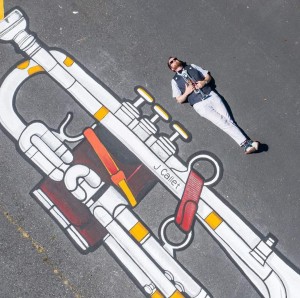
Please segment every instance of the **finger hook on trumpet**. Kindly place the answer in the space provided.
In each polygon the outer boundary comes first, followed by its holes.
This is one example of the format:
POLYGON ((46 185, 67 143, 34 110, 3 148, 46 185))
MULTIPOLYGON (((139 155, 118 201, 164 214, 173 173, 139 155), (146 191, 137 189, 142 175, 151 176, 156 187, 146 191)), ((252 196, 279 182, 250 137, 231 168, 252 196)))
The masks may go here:
POLYGON ((159 228, 159 235, 164 245, 163 246, 168 253, 172 256, 174 257, 177 250, 178 251, 183 250, 187 248, 191 243, 193 239, 193 230, 192 230, 187 234, 185 236, 184 240, 181 242, 176 244, 170 241, 167 236, 167 229, 170 224, 176 221, 174 216, 169 216, 162 222, 159 228))

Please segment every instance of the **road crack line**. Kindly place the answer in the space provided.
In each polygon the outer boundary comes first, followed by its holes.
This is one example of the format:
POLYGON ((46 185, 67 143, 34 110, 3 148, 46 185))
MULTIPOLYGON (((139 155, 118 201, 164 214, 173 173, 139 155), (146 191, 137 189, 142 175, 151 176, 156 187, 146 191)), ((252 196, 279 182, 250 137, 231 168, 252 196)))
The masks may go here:
POLYGON ((2 206, 0 204, 0 213, 2 213, 9 223, 13 225, 20 234, 22 238, 28 240, 39 255, 41 256, 44 263, 45 264, 50 267, 51 270, 57 277, 75 296, 75 298, 83 298, 82 294, 80 292, 66 277, 63 273, 50 259, 44 247, 31 237, 31 236, 8 212, 4 210, 2 206))

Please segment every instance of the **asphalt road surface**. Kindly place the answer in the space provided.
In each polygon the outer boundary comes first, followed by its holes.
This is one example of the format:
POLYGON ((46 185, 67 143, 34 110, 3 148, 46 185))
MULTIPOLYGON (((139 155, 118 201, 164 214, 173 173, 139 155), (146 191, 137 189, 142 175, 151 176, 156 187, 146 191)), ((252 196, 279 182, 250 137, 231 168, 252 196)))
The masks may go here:
MULTIPOLYGON (((295 268, 300 268, 299 204, 300 176, 300 125, 299 86, 300 70, 300 4, 297 0, 254 1, 176 1, 126 1, 32 0, 22 1, 5 1, 5 12, 18 6, 28 16, 30 27, 47 46, 60 48, 68 52, 112 90, 122 98, 134 99, 134 86, 140 85, 146 87, 175 120, 180 121, 193 137, 190 143, 178 142, 180 157, 185 161, 198 150, 206 150, 218 156, 224 167, 224 176, 215 188, 255 230, 265 236, 270 233, 278 239, 277 249, 295 268), (170 82, 172 75, 165 62, 172 55, 211 70, 219 92, 230 106, 236 122, 250 137, 265 144, 263 152, 246 156, 233 140, 205 119, 201 118, 187 105, 179 105, 172 99, 170 82)), ((42 177, 30 164, 19 155, 12 140, 0 129, 1 154, 0 224, 0 297, 145 297, 103 246, 88 255, 80 254, 53 221, 32 198, 29 193, 42 177)), ((177 254, 179 260, 209 291, 214 298, 255 298, 261 296, 203 228, 196 224, 194 241, 188 249, 177 254)), ((56 129, 68 111, 74 112, 74 118, 67 132, 74 136, 94 122, 62 89, 43 75, 33 79, 20 89, 17 99, 18 111, 26 121, 41 120, 56 129)), ((161 220, 175 212, 176 201, 163 186, 157 185, 135 210, 156 235, 161 220)), ((4 76, 24 56, 14 51, 12 44, 0 43, 0 77, 4 76)), ((164 127, 166 133, 170 134, 169 127, 164 127)))

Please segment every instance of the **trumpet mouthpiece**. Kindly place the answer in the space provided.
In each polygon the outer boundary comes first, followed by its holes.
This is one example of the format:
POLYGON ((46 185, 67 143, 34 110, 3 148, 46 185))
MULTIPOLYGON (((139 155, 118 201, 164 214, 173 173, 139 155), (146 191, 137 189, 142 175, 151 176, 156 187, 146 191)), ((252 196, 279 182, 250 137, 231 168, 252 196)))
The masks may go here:
MULTIPOLYGON (((1 12, 1 7, 0 9, 0 40, 7 41, 11 41, 21 32, 25 30, 27 26, 27 22, 22 13, 22 12, 16 9, 14 10, 9 14, 5 17, 4 16, 4 12, 1 12), (1 18, 1 13, 3 16, 2 20, 1 18)), ((1 4, 1 0, 0 1, 0 6, 1 4)))

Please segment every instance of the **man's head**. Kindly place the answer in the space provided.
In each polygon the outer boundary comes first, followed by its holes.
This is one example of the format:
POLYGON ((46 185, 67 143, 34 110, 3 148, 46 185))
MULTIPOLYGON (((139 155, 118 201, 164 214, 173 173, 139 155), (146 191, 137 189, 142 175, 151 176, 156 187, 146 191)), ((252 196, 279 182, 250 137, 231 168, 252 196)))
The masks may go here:
POLYGON ((168 61, 168 65, 169 69, 175 72, 176 72, 182 69, 184 65, 184 62, 180 60, 179 60, 175 57, 171 57, 173 56, 169 57, 168 61))

